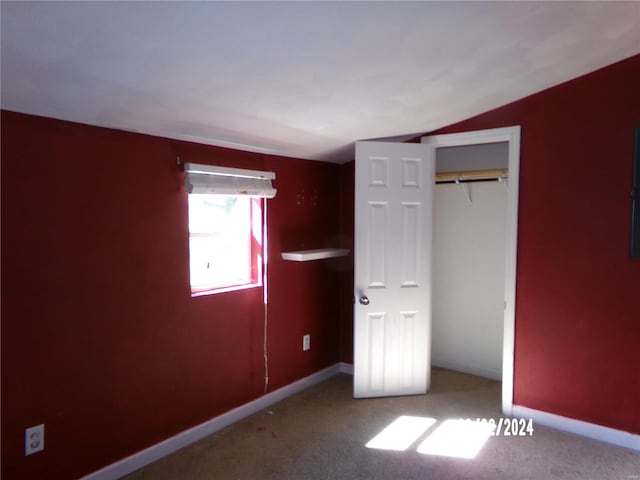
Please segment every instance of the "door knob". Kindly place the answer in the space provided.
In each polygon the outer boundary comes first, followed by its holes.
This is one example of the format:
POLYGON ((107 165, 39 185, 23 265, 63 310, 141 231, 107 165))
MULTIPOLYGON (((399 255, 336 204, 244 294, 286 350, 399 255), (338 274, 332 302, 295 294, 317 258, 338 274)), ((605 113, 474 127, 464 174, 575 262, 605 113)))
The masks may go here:
POLYGON ((367 296, 364 295, 359 298, 359 302, 360 304, 365 306, 369 305, 370 301, 367 296))

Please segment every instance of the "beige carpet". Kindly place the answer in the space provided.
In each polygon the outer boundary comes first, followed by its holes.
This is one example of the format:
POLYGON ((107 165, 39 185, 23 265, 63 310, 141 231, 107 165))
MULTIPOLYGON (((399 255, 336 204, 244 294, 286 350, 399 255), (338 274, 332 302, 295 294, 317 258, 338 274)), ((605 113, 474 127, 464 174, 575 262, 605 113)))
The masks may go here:
MULTIPOLYGON (((535 425, 533 436, 494 436, 489 438, 475 458, 471 459, 418 453, 417 448, 445 420, 463 418, 500 418, 500 384, 494 381, 441 369, 433 369, 431 393, 424 396, 359 400, 352 399, 351 376, 341 375, 300 393, 202 440, 125 478, 129 480, 210 479, 419 479, 423 480, 476 479, 495 479, 640 480, 640 453, 535 425), (382 430, 401 415, 432 418, 438 421, 404 452, 366 448, 366 444, 382 430)), ((467 439, 460 438, 461 445, 467 439)))

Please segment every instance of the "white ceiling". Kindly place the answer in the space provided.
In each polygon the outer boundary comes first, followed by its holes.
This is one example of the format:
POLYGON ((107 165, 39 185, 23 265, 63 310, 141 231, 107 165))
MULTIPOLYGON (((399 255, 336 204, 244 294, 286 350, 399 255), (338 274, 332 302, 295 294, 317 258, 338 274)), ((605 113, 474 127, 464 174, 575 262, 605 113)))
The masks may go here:
POLYGON ((1 2, 1 101, 4 109, 246 150, 341 163, 352 158, 354 140, 398 136, 433 130, 494 108, 636 54, 640 53, 640 2, 123 2, 1 2))

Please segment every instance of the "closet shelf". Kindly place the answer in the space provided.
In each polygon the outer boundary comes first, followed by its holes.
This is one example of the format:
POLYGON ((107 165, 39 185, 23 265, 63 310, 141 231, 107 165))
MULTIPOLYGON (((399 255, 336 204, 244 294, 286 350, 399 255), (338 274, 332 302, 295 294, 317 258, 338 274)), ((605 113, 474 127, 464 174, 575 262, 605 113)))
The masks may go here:
POLYGON ((492 170, 462 171, 456 172, 436 172, 436 182, 451 182, 460 181, 498 179, 508 179, 508 169, 494 169, 492 170))
POLYGON ((317 260, 344 256, 348 255, 350 251, 348 249, 332 248, 326 248, 322 249, 318 249, 294 251, 281 252, 282 259, 292 261, 300 261, 298 262, 317 260))

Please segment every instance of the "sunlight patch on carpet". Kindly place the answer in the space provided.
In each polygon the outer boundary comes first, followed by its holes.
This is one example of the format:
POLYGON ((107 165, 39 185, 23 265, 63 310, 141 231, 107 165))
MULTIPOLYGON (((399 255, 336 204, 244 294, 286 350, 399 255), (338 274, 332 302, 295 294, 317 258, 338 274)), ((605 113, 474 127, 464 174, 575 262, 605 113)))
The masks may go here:
POLYGON ((423 443, 419 446, 417 451, 422 454, 446 456, 470 459, 474 459, 487 441, 492 435, 495 426, 489 423, 466 420, 445 420, 434 432, 429 435, 423 443))
POLYGON ((393 422, 386 427, 377 435, 366 444, 366 448, 400 451, 405 451, 437 421, 433 418, 406 416, 400 416, 393 422))

